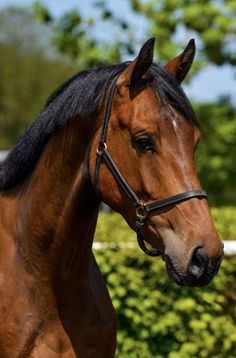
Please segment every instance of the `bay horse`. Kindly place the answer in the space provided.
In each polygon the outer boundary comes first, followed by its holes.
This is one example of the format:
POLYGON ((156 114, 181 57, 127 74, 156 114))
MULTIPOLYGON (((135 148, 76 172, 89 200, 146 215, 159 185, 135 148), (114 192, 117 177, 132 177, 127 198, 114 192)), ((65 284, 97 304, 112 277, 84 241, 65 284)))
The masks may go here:
POLYGON ((206 286, 218 271, 223 255, 223 246, 216 233, 208 205, 205 192, 201 189, 194 165, 194 152, 201 135, 200 127, 189 102, 181 88, 181 83, 187 74, 193 61, 195 50, 194 40, 190 41, 183 52, 163 67, 153 62, 154 38, 145 43, 134 61, 85 71, 75 75, 57 90, 49 99, 44 110, 17 142, 6 158, 0 165, 0 327, 0 358, 24 357, 43 358, 65 357, 98 358, 114 357, 116 341, 116 316, 107 290, 92 252, 92 245, 101 199, 123 216, 131 228, 137 232, 138 242, 142 250, 152 256, 162 255, 169 275, 178 285, 195 286, 206 286), (152 248, 147 247, 147 241, 152 248))

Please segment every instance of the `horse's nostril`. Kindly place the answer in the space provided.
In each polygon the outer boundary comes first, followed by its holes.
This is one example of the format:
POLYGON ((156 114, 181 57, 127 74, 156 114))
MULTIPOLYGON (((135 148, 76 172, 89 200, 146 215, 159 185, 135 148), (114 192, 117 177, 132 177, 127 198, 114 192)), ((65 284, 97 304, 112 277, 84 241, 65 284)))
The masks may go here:
POLYGON ((188 270, 191 275, 198 279, 199 278, 202 276, 206 268, 208 267, 209 263, 209 258, 205 250, 201 247, 197 247, 194 251, 189 264, 188 270))

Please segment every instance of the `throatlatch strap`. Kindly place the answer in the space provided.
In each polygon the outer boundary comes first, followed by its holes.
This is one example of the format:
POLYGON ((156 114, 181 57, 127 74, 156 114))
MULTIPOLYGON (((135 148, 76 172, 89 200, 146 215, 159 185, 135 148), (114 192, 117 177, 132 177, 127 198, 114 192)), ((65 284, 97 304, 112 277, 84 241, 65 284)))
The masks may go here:
POLYGON ((108 152, 109 151, 104 151, 103 156, 103 158, 107 165, 111 170, 112 173, 119 183, 124 190, 132 201, 135 207, 139 207, 140 205, 140 201, 136 194, 134 192, 130 187, 120 172, 113 160, 108 152))
POLYGON ((111 112, 112 106, 113 97, 116 89, 116 86, 117 80, 120 74, 119 74, 115 76, 111 83, 108 97, 107 101, 107 105, 106 110, 104 116, 103 125, 100 139, 99 143, 103 144, 104 143, 106 142, 106 138, 107 130, 111 112))
MULTIPOLYGON (((105 145, 106 139, 107 130, 110 116, 112 107, 112 102, 113 98, 116 88, 116 83, 118 78, 120 74, 117 74, 112 81, 110 87, 107 102, 107 106, 104 115, 100 140, 98 149, 105 145)), ((95 170, 94 169, 93 183, 96 194, 98 198, 100 196, 99 191, 98 180, 99 182, 99 171, 103 154, 99 154, 97 151, 96 157, 95 170)))

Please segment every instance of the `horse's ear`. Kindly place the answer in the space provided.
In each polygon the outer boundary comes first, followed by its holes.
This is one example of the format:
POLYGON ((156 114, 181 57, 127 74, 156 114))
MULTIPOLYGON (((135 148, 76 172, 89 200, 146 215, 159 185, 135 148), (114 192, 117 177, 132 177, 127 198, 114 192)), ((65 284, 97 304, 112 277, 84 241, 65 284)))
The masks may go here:
POLYGON ((130 85, 136 84, 143 76, 149 68, 151 65, 153 61, 154 48, 155 38, 150 38, 142 47, 135 61, 136 62, 130 78, 130 85))
POLYGON ((173 75, 180 84, 182 82, 189 71, 193 62, 193 61, 195 54, 195 43, 194 39, 191 39, 183 52, 178 56, 172 60, 167 64, 164 67, 165 71, 173 75))
POLYGON ((139 81, 152 64, 153 58, 154 48, 155 38, 150 38, 142 47, 136 59, 124 70, 119 79, 118 83, 120 84, 124 84, 127 86, 131 86, 139 82, 139 81))

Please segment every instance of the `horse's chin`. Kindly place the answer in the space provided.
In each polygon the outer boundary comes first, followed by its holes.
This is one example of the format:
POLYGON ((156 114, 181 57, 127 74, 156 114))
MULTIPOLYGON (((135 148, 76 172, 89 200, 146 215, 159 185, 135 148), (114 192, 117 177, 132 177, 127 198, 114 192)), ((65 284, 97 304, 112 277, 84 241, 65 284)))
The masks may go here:
POLYGON ((175 283, 180 286, 191 287, 204 287, 208 285, 213 279, 218 271, 219 270, 213 271, 210 266, 206 271, 205 271, 201 277, 197 279, 193 277, 190 275, 185 275, 182 271, 177 269, 175 265, 172 262, 167 255, 163 255, 163 260, 164 260, 166 264, 166 268, 169 278, 175 283))

